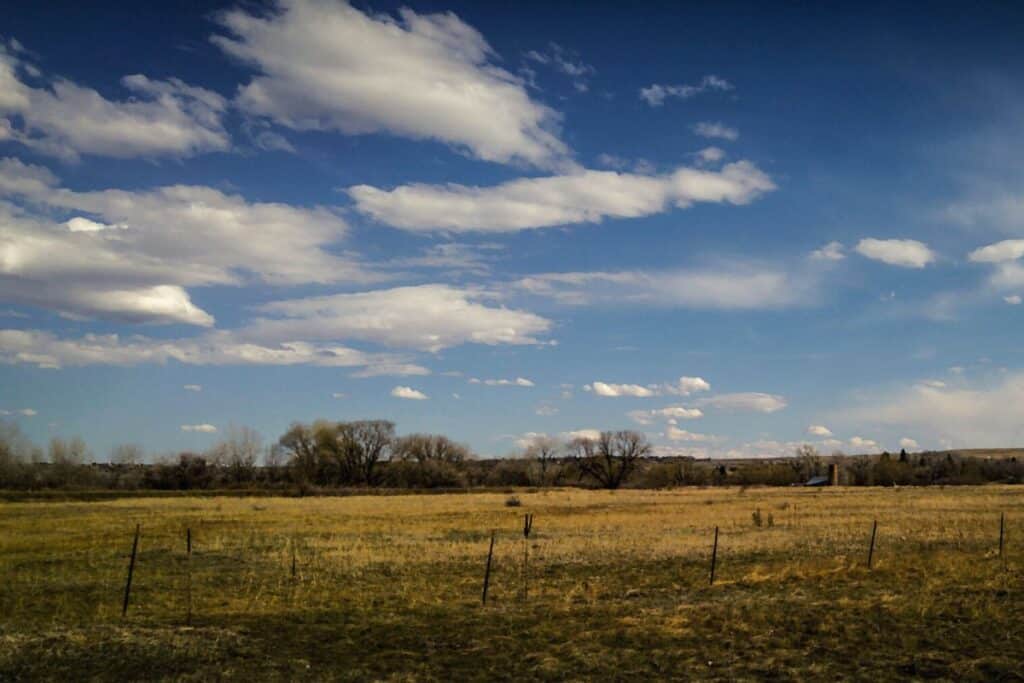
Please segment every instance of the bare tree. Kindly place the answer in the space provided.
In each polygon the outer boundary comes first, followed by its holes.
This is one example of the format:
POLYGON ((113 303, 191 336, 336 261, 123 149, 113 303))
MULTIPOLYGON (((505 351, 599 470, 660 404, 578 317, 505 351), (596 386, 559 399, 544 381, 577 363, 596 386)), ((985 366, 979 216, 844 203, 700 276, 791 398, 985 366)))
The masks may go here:
POLYGON ((142 447, 136 444, 121 444, 114 447, 111 452, 110 462, 119 465, 133 465, 140 464, 144 459, 144 452, 142 447))
POLYGON ((424 464, 431 462, 441 462, 458 465, 472 459, 472 452, 465 446, 455 442, 443 435, 420 434, 413 434, 400 438, 395 442, 394 451, 394 457, 399 460, 424 464))
POLYGON ((815 447, 809 444, 802 444, 795 449, 795 458, 792 462, 792 466, 798 478, 805 481, 818 474, 822 471, 824 467, 822 457, 815 447))
POLYGON ((356 482, 369 485, 377 484, 378 476, 377 466, 380 462, 390 456, 390 450, 395 440, 395 426, 393 422, 382 420, 369 420, 341 424, 341 430, 351 442, 350 452, 350 469, 355 473, 356 482))
POLYGON ((550 484, 557 485, 562 469, 559 462, 564 446, 560 440, 544 435, 534 437, 525 449, 523 458, 535 464, 537 473, 535 478, 538 485, 543 486, 550 484))
POLYGON ((239 482, 248 481, 253 478, 256 463, 262 450, 262 437, 254 429, 247 427, 238 427, 231 425, 222 439, 211 448, 207 455, 208 461, 216 465, 227 469, 232 480, 239 482))
POLYGON ((288 431, 279 438, 279 445, 289 456, 289 463, 294 469, 300 480, 310 482, 314 481, 318 478, 319 460, 314 427, 297 422, 292 424, 288 431))
POLYGON ((604 431, 596 440, 584 438, 576 439, 570 443, 570 453, 582 476, 590 476, 603 488, 616 489, 633 473, 638 460, 651 452, 651 446, 642 434, 632 431, 620 431, 616 432, 604 431))
POLYGON ((38 449, 24 436, 16 423, 0 420, 0 486, 13 486, 19 479, 27 463, 39 461, 38 449))

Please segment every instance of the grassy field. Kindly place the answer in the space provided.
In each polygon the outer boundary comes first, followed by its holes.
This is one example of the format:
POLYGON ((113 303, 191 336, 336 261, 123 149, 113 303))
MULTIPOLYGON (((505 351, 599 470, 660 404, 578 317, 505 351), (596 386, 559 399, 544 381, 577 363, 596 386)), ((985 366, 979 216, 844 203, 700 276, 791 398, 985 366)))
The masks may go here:
POLYGON ((521 507, 507 507, 508 494, 322 498, 141 498, 94 502, 0 503, 0 680, 71 679, 410 680, 493 679, 895 679, 918 678, 1022 680, 1024 673, 1024 487, 908 489, 728 489, 596 492, 569 489, 517 494, 521 507), (129 613, 120 617, 125 578, 135 525, 142 528, 129 613), (488 605, 480 606, 481 585, 491 528, 498 530, 488 605), (524 599, 522 514, 536 514, 529 549, 529 595, 524 599), (716 583, 707 585, 714 526, 721 527, 716 583), (866 567, 872 520, 879 522, 873 569, 866 567), (999 513, 1006 513, 1006 551, 998 557, 999 513), (186 557, 185 528, 192 528, 194 555, 186 557), (192 625, 187 625, 189 583, 192 591, 192 625))

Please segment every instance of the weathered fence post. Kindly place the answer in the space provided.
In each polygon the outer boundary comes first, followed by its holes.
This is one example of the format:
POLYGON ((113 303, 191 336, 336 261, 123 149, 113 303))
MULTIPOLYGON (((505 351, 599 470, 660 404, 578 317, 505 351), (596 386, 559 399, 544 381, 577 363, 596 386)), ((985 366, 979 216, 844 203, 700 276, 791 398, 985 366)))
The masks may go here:
POLYGON ((1005 513, 1001 513, 1000 519, 999 538, 998 556, 1002 559, 1004 552, 1004 537, 1005 517, 1005 513))
POLYGON ((872 531, 869 548, 868 561, 867 563, 868 569, 872 569, 873 555, 875 545, 877 528, 877 519, 873 523, 872 531))
POLYGON ((719 531, 719 527, 716 525, 714 536, 713 550, 711 558, 710 574, 709 585, 713 585, 715 577, 719 531))
POLYGON ((482 605, 486 605, 492 561, 495 538, 495 531, 492 530, 490 541, 490 545, 486 564, 482 595, 482 605))
POLYGON ((523 545, 524 549, 523 564, 523 597, 524 601, 528 599, 528 586, 529 582, 528 567, 528 540, 532 530, 534 514, 529 513, 524 515, 524 525, 523 529, 524 539, 523 545))
POLYGON ((122 617, 126 616, 128 608, 134 569, 137 553, 140 531, 140 525, 137 523, 135 532, 124 594, 122 612, 122 617))
POLYGON ((186 533, 186 544, 187 548, 186 561, 186 582, 187 604, 187 614, 186 625, 191 626, 192 620, 192 589, 191 566, 192 546, 191 529, 187 526, 186 533))

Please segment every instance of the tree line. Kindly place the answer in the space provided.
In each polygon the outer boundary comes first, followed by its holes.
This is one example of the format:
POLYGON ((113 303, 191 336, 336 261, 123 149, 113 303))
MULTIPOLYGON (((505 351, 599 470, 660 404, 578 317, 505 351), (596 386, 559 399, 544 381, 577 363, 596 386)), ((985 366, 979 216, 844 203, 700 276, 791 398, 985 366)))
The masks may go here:
POLYGON ((1015 458, 989 459, 954 453, 889 454, 823 457, 810 446, 800 446, 791 458, 724 462, 683 457, 655 457, 647 437, 635 431, 604 431, 595 437, 565 440, 544 436, 534 438, 515 456, 497 459, 478 458, 469 447, 440 434, 397 435, 394 423, 386 420, 339 421, 318 420, 311 423, 294 422, 280 438, 267 445, 253 428, 231 427, 206 451, 157 456, 149 463, 141 446, 126 444, 113 448, 106 462, 98 463, 82 438, 52 439, 45 450, 25 438, 14 423, 0 421, 0 489, 220 490, 241 489, 312 493, 352 489, 465 489, 487 487, 583 486, 608 489, 732 485, 798 485, 828 473, 828 464, 840 465, 840 484, 863 486, 1005 483, 1024 482, 1024 465, 1015 458))

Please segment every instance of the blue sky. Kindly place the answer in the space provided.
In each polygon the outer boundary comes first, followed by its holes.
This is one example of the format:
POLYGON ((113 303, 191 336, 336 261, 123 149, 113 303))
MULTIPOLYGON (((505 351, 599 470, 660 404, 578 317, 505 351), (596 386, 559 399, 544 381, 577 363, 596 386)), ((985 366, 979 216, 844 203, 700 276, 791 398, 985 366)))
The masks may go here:
POLYGON ((0 412, 36 440, 81 434, 102 460, 116 443, 139 442, 152 454, 207 447, 232 424, 252 426, 272 441, 294 420, 389 418, 404 432, 441 431, 490 456, 513 452, 532 436, 627 428, 644 431, 663 453, 777 456, 806 441, 826 452, 1011 445, 1024 441, 1024 370, 1020 346, 1024 288, 1024 178, 1019 161, 1024 137, 1024 13, 1009 5, 853 6, 824 9, 735 4, 578 7, 569 3, 346 4, 325 0, 294 0, 277 4, 159 4, 127 15, 119 6, 19 5, 5 11, 0 66, 0 412))

